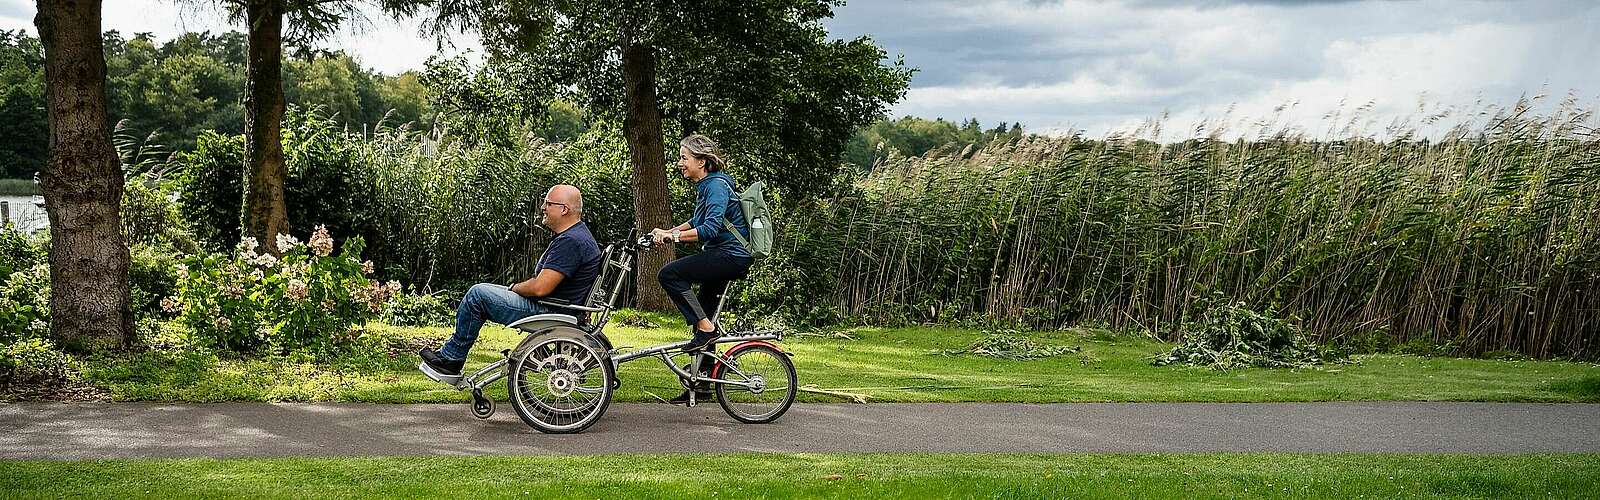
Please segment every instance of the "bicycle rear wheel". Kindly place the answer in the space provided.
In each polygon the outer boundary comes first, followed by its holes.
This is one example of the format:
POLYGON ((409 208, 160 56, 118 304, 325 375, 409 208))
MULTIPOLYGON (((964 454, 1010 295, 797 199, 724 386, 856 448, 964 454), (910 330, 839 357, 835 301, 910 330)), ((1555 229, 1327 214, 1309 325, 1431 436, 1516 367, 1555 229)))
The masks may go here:
POLYGON ((716 383, 715 391, 718 402, 727 413, 738 421, 746 423, 766 423, 776 420, 792 405, 797 393, 796 372, 788 356, 769 344, 760 343, 740 345, 730 350, 726 355, 728 362, 717 366, 712 377, 746 385, 738 385, 731 383, 716 383))

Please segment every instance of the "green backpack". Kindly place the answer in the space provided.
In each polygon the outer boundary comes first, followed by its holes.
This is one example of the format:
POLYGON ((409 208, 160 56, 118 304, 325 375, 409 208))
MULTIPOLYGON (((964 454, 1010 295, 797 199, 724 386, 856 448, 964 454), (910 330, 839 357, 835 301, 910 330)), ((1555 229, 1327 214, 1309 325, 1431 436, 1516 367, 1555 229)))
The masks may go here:
MULTIPOLYGON (((764 182, 757 181, 751 184, 744 192, 737 195, 750 236, 748 240, 741 235, 725 216, 724 220, 725 227, 756 259, 771 256, 775 227, 763 195, 764 182)), ((734 187, 730 184, 730 191, 734 187)))

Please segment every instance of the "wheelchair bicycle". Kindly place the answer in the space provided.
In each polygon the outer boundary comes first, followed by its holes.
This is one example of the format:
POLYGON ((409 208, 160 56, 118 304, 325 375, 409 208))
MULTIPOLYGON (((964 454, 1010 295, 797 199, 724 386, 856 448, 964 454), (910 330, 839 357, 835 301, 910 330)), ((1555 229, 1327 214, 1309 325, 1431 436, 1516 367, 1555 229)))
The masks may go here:
MULTIPOLYGON (((684 352, 689 340, 630 350, 615 348, 603 330, 629 277, 636 272, 638 252, 652 248, 651 239, 633 234, 626 240, 608 245, 602 252, 602 271, 584 305, 541 299, 540 304, 586 313, 582 316, 554 313, 534 315, 505 325, 528 334, 515 348, 502 351, 503 358, 469 375, 440 375, 418 366, 431 379, 472 393, 472 415, 483 420, 495 414, 495 401, 483 395, 483 388, 505 377, 510 404, 524 423, 544 433, 578 433, 598 421, 609 406, 613 393, 621 385, 616 373, 621 364, 638 359, 657 358, 676 374, 691 396, 687 406, 697 406, 695 386, 701 383, 711 384, 718 404, 733 418, 744 423, 770 423, 784 414, 796 398, 797 380, 790 353, 772 343, 781 340, 782 331, 760 331, 738 324, 702 351, 684 352), (694 367, 702 366, 710 356, 710 373, 701 376, 694 367), (690 358, 682 367, 675 359, 681 355, 690 358), (730 343, 735 345, 719 353, 718 346, 730 343)), ((716 322, 726 296, 725 290, 711 317, 716 322)))

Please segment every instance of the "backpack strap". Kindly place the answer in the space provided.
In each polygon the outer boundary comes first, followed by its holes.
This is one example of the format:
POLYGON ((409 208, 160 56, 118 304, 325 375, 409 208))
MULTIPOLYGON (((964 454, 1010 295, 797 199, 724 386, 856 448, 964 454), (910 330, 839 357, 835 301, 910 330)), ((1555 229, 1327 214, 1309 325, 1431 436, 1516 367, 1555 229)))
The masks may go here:
MULTIPOLYGON (((732 224, 725 211, 723 218, 724 226, 748 252, 752 248, 747 239, 740 234, 732 224)), ((724 178, 716 178, 727 183, 733 196, 732 201, 738 202, 738 194, 731 182, 724 178)), ((741 210, 743 210, 742 203, 741 210)))

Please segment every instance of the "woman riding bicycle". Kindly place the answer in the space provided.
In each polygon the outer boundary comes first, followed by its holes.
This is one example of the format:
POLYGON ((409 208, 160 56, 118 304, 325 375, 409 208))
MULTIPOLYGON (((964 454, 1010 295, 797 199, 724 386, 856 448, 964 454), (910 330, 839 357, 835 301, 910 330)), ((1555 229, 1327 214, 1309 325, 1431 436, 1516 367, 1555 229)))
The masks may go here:
POLYGON ((734 194, 734 180, 720 170, 726 164, 717 153, 717 144, 706 136, 695 134, 682 139, 677 166, 681 174, 695 184, 696 204, 693 217, 689 221, 669 229, 654 228, 650 234, 655 242, 703 242, 700 253, 675 260, 664 266, 658 275, 659 282, 680 311, 693 332, 690 343, 684 351, 697 351, 705 348, 721 335, 721 327, 712 316, 716 311, 707 309, 717 307, 729 281, 745 277, 754 261, 751 254, 729 230, 738 231, 740 238, 748 239, 749 235, 742 208, 734 194), (693 283, 701 284, 697 293, 690 289, 693 283))

